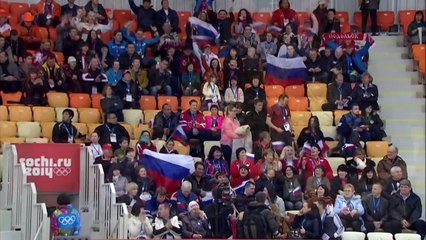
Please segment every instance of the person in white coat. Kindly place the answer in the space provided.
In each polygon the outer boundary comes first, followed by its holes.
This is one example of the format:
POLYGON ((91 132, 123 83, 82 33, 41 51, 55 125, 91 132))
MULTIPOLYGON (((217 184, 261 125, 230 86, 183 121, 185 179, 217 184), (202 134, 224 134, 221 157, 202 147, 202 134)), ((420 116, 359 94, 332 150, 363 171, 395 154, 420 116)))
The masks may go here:
POLYGON ((158 213, 153 222, 153 234, 155 239, 180 239, 182 232, 182 224, 178 217, 179 216, 172 216, 170 213, 170 205, 165 203, 159 204, 158 213))
POLYGON ((130 218, 128 222, 128 225, 129 239, 147 239, 152 237, 153 230, 150 219, 145 215, 144 209, 142 206, 138 205, 133 207, 131 212, 132 216, 130 218))

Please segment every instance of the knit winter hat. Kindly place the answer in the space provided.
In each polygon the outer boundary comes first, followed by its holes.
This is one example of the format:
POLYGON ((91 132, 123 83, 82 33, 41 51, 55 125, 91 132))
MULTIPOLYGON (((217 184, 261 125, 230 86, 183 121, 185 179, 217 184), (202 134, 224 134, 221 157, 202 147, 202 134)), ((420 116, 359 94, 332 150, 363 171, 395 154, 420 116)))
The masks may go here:
POLYGON ((188 211, 190 212, 195 209, 198 208, 200 208, 198 203, 195 201, 191 201, 188 206, 188 211))

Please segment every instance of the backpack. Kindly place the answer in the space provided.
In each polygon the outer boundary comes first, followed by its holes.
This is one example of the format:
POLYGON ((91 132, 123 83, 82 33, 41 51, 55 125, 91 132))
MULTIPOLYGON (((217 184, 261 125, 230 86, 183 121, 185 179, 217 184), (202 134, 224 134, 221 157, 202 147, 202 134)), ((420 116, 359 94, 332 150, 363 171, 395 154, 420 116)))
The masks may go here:
POLYGON ((242 234, 242 238, 249 239, 254 239, 265 238, 267 234, 268 227, 266 223, 265 219, 261 213, 264 210, 268 208, 266 206, 262 206, 255 209, 249 209, 244 212, 244 214, 242 222, 242 228, 243 232, 242 234))

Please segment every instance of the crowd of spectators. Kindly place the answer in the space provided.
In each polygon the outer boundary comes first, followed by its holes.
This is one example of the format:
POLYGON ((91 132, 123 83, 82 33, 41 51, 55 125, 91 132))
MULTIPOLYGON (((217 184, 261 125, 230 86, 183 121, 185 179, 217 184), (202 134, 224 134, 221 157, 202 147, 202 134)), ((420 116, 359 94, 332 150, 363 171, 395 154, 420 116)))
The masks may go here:
MULTIPOLYGON (((421 200, 413 191, 405 161, 399 156, 397 147, 390 145, 387 155, 377 164, 366 157, 361 141, 382 140, 386 135, 379 115, 378 90, 368 69, 366 58, 372 39, 368 36, 364 47, 356 50, 353 40, 342 43, 326 40, 324 49, 320 51, 322 34, 340 32, 340 21, 336 16, 336 10, 327 8, 327 1, 321 0, 309 19, 300 23, 288 0, 280 0, 264 33, 258 33, 248 9, 240 9, 235 19, 233 9, 213 11, 212 0, 197 0, 193 15, 221 33, 217 39, 204 40, 197 27, 188 22, 185 29, 180 29, 178 13, 169 7, 169 0, 162 0, 160 10, 154 10, 150 0, 143 0, 140 6, 129 0, 130 8, 137 18, 137 24, 131 20, 112 33, 112 39, 102 40, 105 33, 111 32, 117 19, 96 0, 91 0, 83 7, 78 6, 71 0, 61 7, 55 0, 41 0, 29 11, 21 15, 19 27, 11 28, 4 14, 0 13, 0 58, 0 90, 4 92, 23 92, 23 103, 38 106, 47 105, 46 92, 51 91, 94 94, 102 93, 104 97, 101 101, 105 122, 88 136, 82 136, 72 124, 74 113, 71 109, 64 110, 62 120, 53 127, 52 142, 72 143, 79 138, 87 138, 96 164, 101 164, 106 174, 105 180, 114 184, 118 201, 126 204, 130 209, 129 238, 202 238, 247 237, 247 228, 254 230, 247 219, 260 217, 265 220, 254 229, 263 229, 265 236, 276 237, 300 236, 311 239, 339 239, 344 229, 369 232, 382 231, 397 233, 404 229, 413 229, 424 238, 426 225, 421 218, 421 200), (317 117, 312 117, 296 140, 287 95, 280 95, 277 103, 267 108, 263 74, 267 54, 287 58, 302 57, 306 66, 307 76, 305 83, 318 82, 328 83, 327 102, 322 107, 324 111, 349 110, 342 118, 338 126, 339 144, 337 148, 327 150, 326 141, 317 117), (197 140, 191 149, 191 156, 203 158, 195 164, 195 172, 186 177, 175 193, 157 186, 140 160, 144 149, 177 155, 171 135, 180 125, 189 139, 197 140), (166 103, 152 121, 152 133, 143 130, 136 146, 130 146, 130 135, 120 123, 123 119, 123 109, 139 109, 139 98, 144 95, 202 96, 202 102, 189 101, 189 109, 179 112, 166 103), (326 157, 334 153, 339 152, 349 159, 334 172, 326 157), (40 39, 39 27, 56 30, 57 40, 40 39), (204 141, 220 141, 220 145, 211 147, 208 155, 204 156, 204 141), (236 187, 243 184, 244 190, 234 196, 226 186, 236 187), (250 139, 249 146, 235 148, 236 140, 250 139), (153 140, 164 139, 167 143, 158 150, 153 140), (66 59, 61 64, 53 52, 62 52, 66 59), (284 149, 277 150, 271 142, 282 142, 284 149), (213 204, 202 200, 209 194, 214 196, 213 204), (296 216, 285 212, 298 209, 296 216)), ((379 1, 360 0, 365 32, 366 16, 375 21, 379 1)), ((409 28, 414 43, 417 29, 424 26, 423 14, 418 13, 409 28)), ((372 25, 373 36, 377 33, 377 24, 372 25)))

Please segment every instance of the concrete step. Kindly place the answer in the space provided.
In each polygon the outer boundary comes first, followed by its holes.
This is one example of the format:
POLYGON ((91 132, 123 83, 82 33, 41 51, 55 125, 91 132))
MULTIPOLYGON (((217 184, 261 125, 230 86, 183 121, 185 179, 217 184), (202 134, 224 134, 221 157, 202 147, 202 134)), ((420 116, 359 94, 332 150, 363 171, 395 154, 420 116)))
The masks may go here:
POLYGON ((380 114, 383 119, 412 119, 416 121, 423 120, 425 119, 425 114, 424 112, 410 111, 403 112, 399 111, 395 111, 391 110, 391 111, 384 109, 386 110, 381 111, 380 114))
POLYGON ((405 81, 410 82, 414 84, 417 84, 418 80, 418 73, 413 71, 411 70, 413 69, 409 69, 409 71, 393 71, 391 75, 386 73, 387 70, 371 68, 369 68, 369 71, 372 75, 374 79, 374 83, 378 85, 384 82, 386 82, 384 83, 391 82, 388 84, 395 84, 396 81, 397 82, 405 81))

